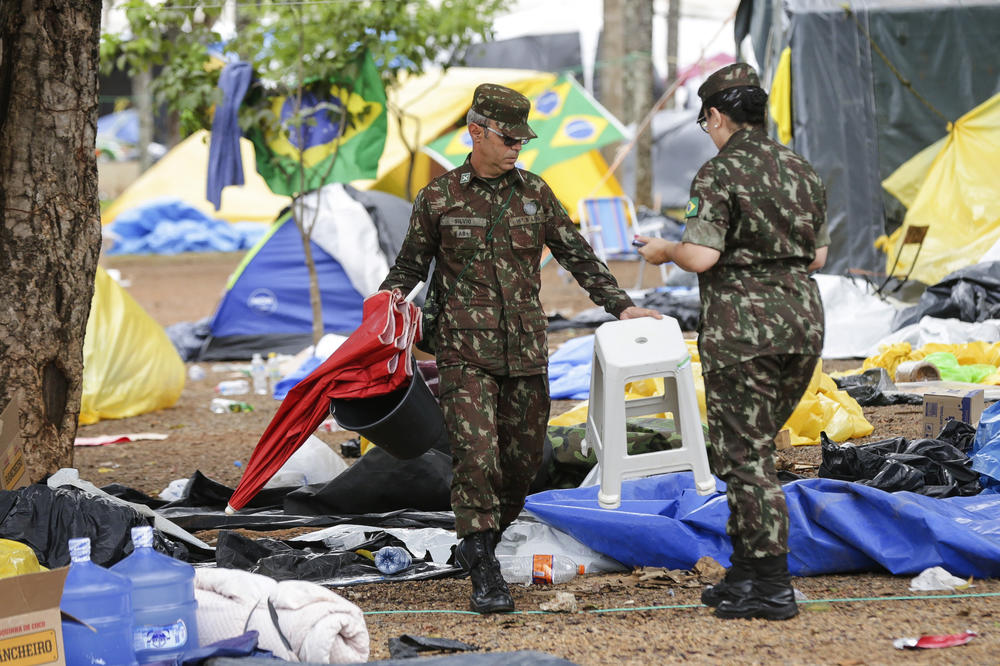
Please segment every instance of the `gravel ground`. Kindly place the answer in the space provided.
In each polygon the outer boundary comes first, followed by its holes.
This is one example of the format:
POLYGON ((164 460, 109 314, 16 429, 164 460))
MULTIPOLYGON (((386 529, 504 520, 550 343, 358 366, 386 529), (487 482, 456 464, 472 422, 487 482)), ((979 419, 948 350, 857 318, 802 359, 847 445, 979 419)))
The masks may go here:
MULTIPOLYGON (((978 580, 964 593, 909 593, 909 579, 876 572, 794 579, 794 584, 807 599, 799 616, 786 622, 717 620, 698 600, 702 581, 693 574, 666 576, 662 571, 644 570, 611 574, 589 574, 557 587, 514 587, 518 613, 483 617, 467 612, 469 581, 456 579, 365 585, 337 590, 366 612, 373 660, 389 658, 388 640, 406 633, 463 640, 483 652, 539 650, 582 664, 732 663, 737 664, 877 664, 916 663, 995 664, 1000 650, 997 597, 1000 593, 1000 580, 978 580), (978 633, 967 645, 934 650, 896 650, 894 638, 959 633, 968 630, 978 633), (560 592, 573 594, 577 612, 545 612, 540 609, 560 592)), ((207 378, 189 382, 176 406, 155 413, 79 428, 79 436, 148 432, 168 433, 169 439, 77 449, 75 463, 84 478, 102 486, 115 481, 156 496, 173 479, 188 477, 196 470, 232 487, 238 482, 242 467, 279 403, 262 396, 244 396, 255 408, 254 413, 215 415, 208 410, 215 383, 229 377, 206 366, 207 378)), ((111 257, 101 261, 106 268, 119 268, 131 294, 161 325, 197 320, 212 313, 226 279, 241 259, 237 254, 183 255, 172 257, 111 257)), ((897 436, 920 437, 920 409, 912 406, 865 408, 865 414, 875 427, 873 435, 855 443, 897 436)), ((585 294, 551 264, 544 270, 542 300, 550 312, 559 311, 568 316, 590 306, 585 294)), ((812 477, 820 461, 819 446, 804 446, 781 452, 782 466, 812 477)), ((612 265, 623 285, 634 281, 634 264, 612 265)), ((318 432, 318 436, 334 448, 354 434, 318 432)), ((859 366, 861 361, 827 363, 828 370, 859 366)), ((581 332, 553 334, 552 346, 581 332)), ((553 404, 554 414, 569 408, 574 403, 562 401, 553 404)), ((214 533, 200 533, 208 541, 214 533)))

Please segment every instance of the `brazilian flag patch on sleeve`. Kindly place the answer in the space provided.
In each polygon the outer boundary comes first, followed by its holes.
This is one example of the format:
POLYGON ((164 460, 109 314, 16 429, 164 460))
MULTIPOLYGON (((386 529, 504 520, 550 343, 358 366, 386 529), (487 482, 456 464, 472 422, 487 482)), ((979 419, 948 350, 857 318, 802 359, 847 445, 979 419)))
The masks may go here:
POLYGON ((700 206, 700 197, 694 197, 689 200, 685 212, 685 218, 689 218, 694 217, 698 214, 700 206))

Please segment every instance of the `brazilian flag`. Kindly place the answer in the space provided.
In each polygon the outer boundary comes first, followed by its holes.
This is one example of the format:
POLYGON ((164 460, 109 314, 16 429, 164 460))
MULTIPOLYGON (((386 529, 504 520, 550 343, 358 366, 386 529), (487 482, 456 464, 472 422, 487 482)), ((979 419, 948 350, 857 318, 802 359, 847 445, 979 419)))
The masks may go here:
MULTIPOLYGON (((572 76, 564 74, 558 78, 552 86, 533 98, 527 122, 538 136, 521 149, 517 166, 545 177, 545 171, 551 167, 608 144, 628 138, 628 132, 613 115, 601 106, 572 76)), ((463 163, 471 148, 471 142, 466 127, 438 138, 426 146, 425 151, 441 164, 454 168, 463 163)))
POLYGON ((256 128, 246 133, 254 146, 258 171, 275 194, 292 196, 318 189, 329 183, 375 178, 385 143, 387 130, 386 95, 378 70, 368 52, 364 50, 343 78, 316 92, 304 92, 300 102, 295 95, 271 97, 271 108, 278 120, 276 126, 268 129, 256 128), (300 124, 294 123, 297 109, 309 118, 300 124), (304 166, 305 184, 301 184, 300 163, 304 166))

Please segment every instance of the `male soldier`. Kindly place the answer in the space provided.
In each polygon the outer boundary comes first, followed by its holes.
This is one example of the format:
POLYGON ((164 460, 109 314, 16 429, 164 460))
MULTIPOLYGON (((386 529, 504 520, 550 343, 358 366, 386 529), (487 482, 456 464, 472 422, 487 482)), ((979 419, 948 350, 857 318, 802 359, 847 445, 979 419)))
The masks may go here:
POLYGON ((539 176, 515 167, 522 145, 536 136, 527 124, 530 102, 522 94, 502 86, 484 83, 476 88, 467 121, 474 148, 464 164, 429 183, 416 197, 406 239, 381 289, 408 291, 426 276, 431 259, 436 260, 433 288, 441 300, 436 343, 440 402, 448 428, 453 462, 451 498, 460 543, 456 551, 456 562, 470 573, 473 589, 470 608, 481 613, 513 611, 514 601, 501 575, 494 550, 504 529, 518 516, 541 460, 550 404, 547 379, 547 321, 540 303, 540 262, 543 244, 606 311, 622 319, 660 315, 655 311, 636 307, 576 229, 552 191, 539 176))

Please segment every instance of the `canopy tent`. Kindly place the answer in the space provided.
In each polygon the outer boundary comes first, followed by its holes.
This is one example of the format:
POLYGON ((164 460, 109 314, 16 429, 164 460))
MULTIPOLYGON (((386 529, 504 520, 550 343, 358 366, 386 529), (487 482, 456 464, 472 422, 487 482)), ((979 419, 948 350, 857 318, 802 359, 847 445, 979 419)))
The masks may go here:
POLYGON ((792 147, 812 163, 827 186, 831 249, 825 272, 839 273, 851 267, 880 272, 886 263, 874 244, 887 231, 886 206, 899 205, 884 195, 880 183, 908 159, 947 133, 949 124, 1000 91, 1000 51, 995 46, 1000 5, 990 0, 971 0, 959 3, 942 0, 791 0, 778 3, 762 0, 742 0, 737 20, 736 41, 749 33, 764 82, 772 82, 783 51, 790 47, 792 147))
MULTIPOLYGON (((653 116, 652 127, 653 196, 664 208, 683 209, 689 200, 691 183, 700 167, 718 152, 711 140, 697 125, 698 109, 660 111, 653 116)), ((618 173, 620 182, 626 191, 634 191, 636 151, 630 151, 618 173)))
MULTIPOLYGON (((249 250, 229 281, 219 305, 211 320, 210 333, 199 354, 199 360, 247 359, 255 352, 296 353, 312 343, 312 311, 310 302, 308 273, 300 234, 290 211, 278 219, 265 237, 249 250)), ((303 197, 304 214, 313 224, 311 247, 320 285, 324 332, 347 334, 362 324, 362 299, 376 291, 399 250, 407 229, 411 207, 408 202, 382 192, 364 192, 339 184, 332 184, 303 197)))
POLYGON ((256 170, 253 146, 249 140, 240 139, 246 185, 239 187, 226 187, 222 193, 222 207, 218 210, 206 199, 206 187, 210 132, 200 129, 173 148, 122 192, 102 214, 102 225, 110 224, 124 211, 163 197, 178 199, 212 217, 234 222, 246 221, 271 222, 290 202, 290 198, 273 194, 256 170))
POLYGON ((121 419, 173 406, 180 397, 185 381, 185 366, 165 332, 104 269, 98 267, 95 282, 95 289, 85 335, 83 354, 83 382, 79 422, 83 425, 95 424, 102 419, 121 419))

